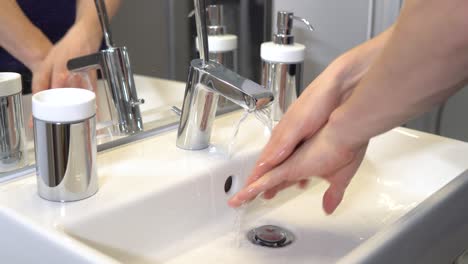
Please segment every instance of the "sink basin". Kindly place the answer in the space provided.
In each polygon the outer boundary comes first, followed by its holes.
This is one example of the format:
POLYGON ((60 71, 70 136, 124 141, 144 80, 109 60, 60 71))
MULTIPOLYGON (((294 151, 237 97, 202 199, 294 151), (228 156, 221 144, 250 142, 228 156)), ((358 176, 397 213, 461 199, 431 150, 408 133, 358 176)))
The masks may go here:
MULTIPOLYGON (((272 201, 258 199, 246 207, 235 211, 225 204, 229 196, 240 188, 267 140, 269 133, 258 120, 251 116, 243 123, 230 153, 233 130, 242 113, 235 112, 218 118, 214 124, 212 146, 204 151, 185 151, 175 147, 176 132, 172 131, 100 153, 98 157, 100 189, 96 195, 83 201, 63 204, 44 201, 37 196, 34 175, 0 185, 0 205, 12 212, 31 230, 24 239, 52 234, 59 241, 71 241, 80 248, 63 243, 62 251, 87 257, 83 263, 101 263, 101 259, 118 263, 335 263, 384 263, 379 257, 391 255, 394 261, 407 241, 418 245, 407 260, 416 263, 430 252, 453 260, 468 243, 468 230, 462 223, 467 223, 465 214, 453 214, 454 210, 461 211, 468 194, 468 176, 460 175, 468 166, 468 144, 403 128, 398 128, 373 139, 362 165, 347 192, 343 203, 333 215, 327 217, 321 210, 321 197, 328 184, 317 179, 304 191, 293 188, 281 193, 272 201), (296 241, 283 248, 268 248, 255 245, 246 239, 246 234, 250 229, 264 225, 276 225, 292 231, 296 241), (443 239, 444 243, 436 243, 427 236, 420 235, 422 225, 427 230, 437 231, 433 236, 443 239), (231 176, 233 180, 231 188, 225 182, 231 176), (460 236, 447 236, 456 230, 460 236)), ((16 221, 4 221, 0 219, 0 225, 7 229, 17 226, 16 221)), ((6 244, 4 250, 15 249, 16 244, 6 244)), ((68 257, 63 257, 62 261, 68 263, 68 257)))
POLYGON ((5 263, 47 263, 52 264, 57 263, 64 263, 64 260, 70 264, 94 263, 111 264, 116 262, 110 258, 84 246, 71 239, 65 239, 53 230, 49 231, 45 229, 39 228, 14 212, 5 208, 0 208, 0 249, 0 259, 5 263))

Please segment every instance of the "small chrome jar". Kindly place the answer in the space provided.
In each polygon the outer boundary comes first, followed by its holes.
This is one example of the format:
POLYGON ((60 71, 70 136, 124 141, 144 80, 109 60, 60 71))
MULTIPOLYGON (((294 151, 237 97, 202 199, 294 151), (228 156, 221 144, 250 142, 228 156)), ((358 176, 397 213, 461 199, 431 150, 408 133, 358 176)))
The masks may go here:
POLYGON ((95 99, 95 94, 89 90, 73 88, 61 88, 59 89, 51 89, 35 94, 32 99, 32 109, 34 121, 34 133, 38 192, 41 197, 47 200, 65 202, 85 199, 96 193, 98 189, 98 183, 96 161, 97 150, 96 143, 96 125, 95 116, 96 112, 95 99))
POLYGON ((25 142, 25 135, 22 102, 22 97, 21 93, 22 89, 21 78, 20 74, 9 72, 2 72, 0 75, 0 173, 15 170, 23 167, 28 164, 25 142))

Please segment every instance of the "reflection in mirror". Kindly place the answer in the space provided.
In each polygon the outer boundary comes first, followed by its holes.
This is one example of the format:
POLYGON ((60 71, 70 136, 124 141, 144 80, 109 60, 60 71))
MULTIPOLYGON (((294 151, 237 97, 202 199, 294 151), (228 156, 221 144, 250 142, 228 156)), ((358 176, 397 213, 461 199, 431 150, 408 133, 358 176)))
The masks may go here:
MULTIPOLYGON (((143 0, 136 4, 131 1, 121 1, 119 10, 111 20, 111 30, 115 46, 126 46, 131 56, 131 65, 138 97, 146 100, 140 107, 144 128, 144 132, 128 137, 113 132, 115 122, 112 117, 112 101, 106 91, 105 83, 101 78, 96 85, 87 73, 77 73, 67 78, 81 79, 83 88, 96 90, 97 102, 97 137, 98 149, 102 150, 151 135, 162 129, 175 129, 180 117, 170 109, 174 106, 181 109, 189 62, 197 57, 195 20, 187 16, 193 8, 193 0, 176 1, 170 0, 159 1, 143 0)), ((208 5, 223 5, 222 16, 226 34, 237 37, 234 68, 239 74, 260 83, 260 43, 271 39, 271 23, 272 7, 271 0, 246 1, 232 0, 207 0, 208 5)), ((34 151, 33 132, 30 124, 31 112, 31 72, 22 73, 24 90, 23 101, 23 117, 25 121, 26 143, 29 167, 22 171, 34 171, 34 151)), ((74 21, 74 13, 67 23, 63 22, 65 27, 70 27, 74 21)), ((0 173, 0 181, 8 176, 12 173, 0 173)), ((0 66, 0 71, 21 71, 13 69, 8 70, 0 66)), ((0 48, 0 64, 2 63, 2 52, 8 52, 0 48)), ((63 35, 59 35, 52 40, 57 42, 63 35)), ((116 11, 108 7, 109 15, 116 11)), ((215 17, 208 24, 215 25, 215 17)), ((64 13, 72 13, 76 10, 68 10, 64 13)), ((48 27, 53 30, 53 25, 52 21, 48 27)))

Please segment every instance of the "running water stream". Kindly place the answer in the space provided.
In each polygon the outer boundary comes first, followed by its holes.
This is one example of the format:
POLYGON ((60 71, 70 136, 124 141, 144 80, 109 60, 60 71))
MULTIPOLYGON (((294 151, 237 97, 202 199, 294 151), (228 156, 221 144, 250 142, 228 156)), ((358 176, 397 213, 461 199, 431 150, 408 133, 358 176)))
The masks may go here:
MULTIPOLYGON (((243 204, 242 206, 236 209, 236 214, 234 222, 233 239, 234 246, 239 248, 244 237, 242 227, 243 217, 247 209, 248 204, 243 204)), ((232 155, 235 151, 235 146, 241 125, 247 118, 251 112, 247 111, 244 111, 235 127, 234 128, 233 133, 229 142, 228 149, 228 156, 231 160, 232 155)), ((264 108, 253 112, 254 116, 263 124, 270 134, 271 134, 273 127, 273 123, 270 117, 270 108, 264 108)))

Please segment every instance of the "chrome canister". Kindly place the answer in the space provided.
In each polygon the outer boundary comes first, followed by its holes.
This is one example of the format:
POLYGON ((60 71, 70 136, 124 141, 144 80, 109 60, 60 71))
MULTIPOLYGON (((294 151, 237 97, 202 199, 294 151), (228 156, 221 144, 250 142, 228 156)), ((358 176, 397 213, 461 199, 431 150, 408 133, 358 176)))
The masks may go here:
POLYGON ((0 75, 0 173, 15 170, 23 167, 27 165, 27 152, 25 144, 25 135, 22 102, 22 97, 21 93, 22 89, 21 78, 20 74, 9 72, 2 72, 0 75))
POLYGON ((60 89, 52 89, 40 92, 33 96, 32 103, 34 122, 34 133, 38 192, 41 197, 47 200, 65 202, 85 199, 96 193, 98 189, 98 183, 96 163, 97 148, 96 143, 95 94, 89 90, 73 88, 62 88, 60 89))

